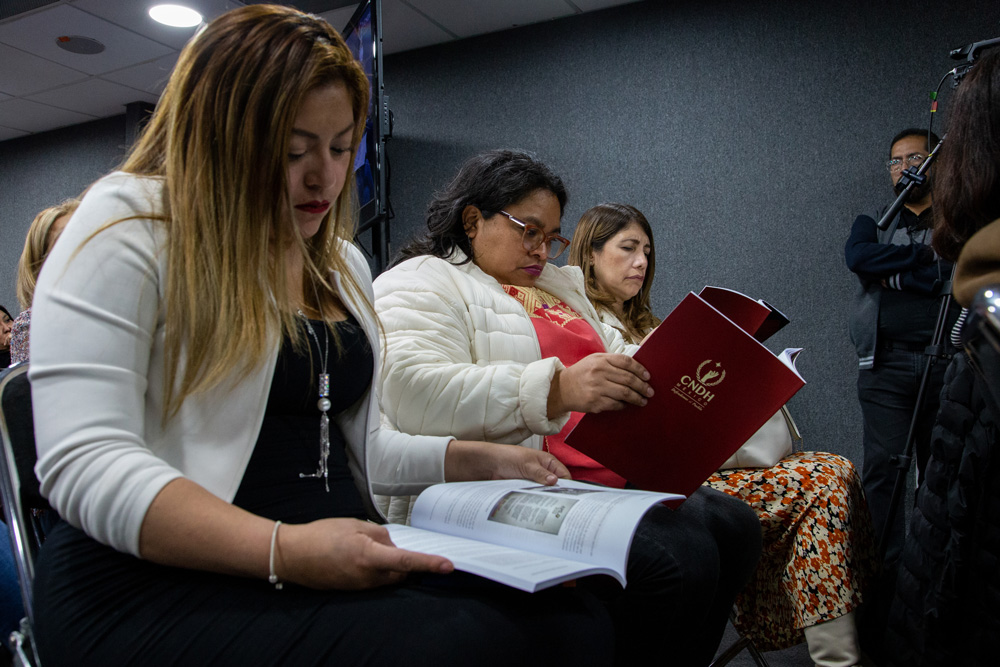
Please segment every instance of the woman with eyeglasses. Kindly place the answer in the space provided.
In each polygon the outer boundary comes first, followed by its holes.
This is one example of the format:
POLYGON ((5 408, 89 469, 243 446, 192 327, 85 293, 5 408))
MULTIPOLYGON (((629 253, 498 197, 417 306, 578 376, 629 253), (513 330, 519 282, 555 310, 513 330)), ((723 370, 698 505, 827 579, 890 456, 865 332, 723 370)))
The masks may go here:
MULTIPOLYGON (((572 470, 595 472, 586 479, 621 488, 627 481, 565 444, 564 435, 586 413, 645 405, 651 392, 648 372, 627 354, 633 351, 613 329, 603 326, 584 292, 583 275, 577 267, 557 267, 548 263, 568 246, 559 229, 567 195, 561 180, 545 165, 524 152, 499 150, 472 157, 428 207, 426 233, 401 251, 404 260, 375 280, 376 308, 385 329, 386 354, 381 381, 381 401, 386 416, 400 431, 417 434, 454 433, 489 441, 550 451, 572 470)), ((719 642, 735 596, 750 577, 760 553, 761 532, 753 514, 744 503, 707 488, 691 495, 677 510, 656 506, 639 526, 630 552, 625 590, 601 580, 582 580, 580 586, 597 590, 605 598, 615 620, 618 663, 633 664, 659 654, 672 665, 708 665, 719 642)), ((390 519, 405 519, 405 507, 396 499, 390 519)))

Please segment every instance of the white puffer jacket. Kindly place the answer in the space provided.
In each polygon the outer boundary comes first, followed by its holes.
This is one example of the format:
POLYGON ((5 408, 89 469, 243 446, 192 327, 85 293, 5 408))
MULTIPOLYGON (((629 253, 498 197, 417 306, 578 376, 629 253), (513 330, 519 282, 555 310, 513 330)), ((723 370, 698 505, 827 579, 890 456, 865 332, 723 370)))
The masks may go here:
MULTIPOLYGON (((483 440, 541 449, 543 436, 558 433, 569 418, 569 413, 550 420, 546 415, 550 384, 557 369, 565 368, 555 356, 543 359, 533 323, 521 305, 503 290, 499 283, 473 263, 457 264, 466 258, 459 250, 449 260, 428 256, 406 260, 375 279, 375 309, 385 331, 386 348, 382 366, 380 391, 383 414, 391 426, 405 433, 450 436, 465 440, 483 440)), ((631 354, 637 347, 625 344, 619 332, 603 324, 584 292, 582 271, 576 266, 558 267, 548 263, 535 285, 562 299, 600 333, 607 351, 631 354)), ((377 498, 389 521, 403 523, 408 519, 409 503, 407 497, 377 498)))
MULTIPOLYGON (((568 413, 552 420, 545 417, 551 376, 563 366, 556 357, 543 359, 531 319, 520 304, 503 290, 499 283, 472 263, 458 264, 430 256, 411 259, 380 275, 375 282, 375 307, 385 330, 387 347, 381 377, 382 408, 391 423, 400 430, 412 434, 441 435, 541 448, 542 436, 557 433, 568 419, 568 413)), ((628 349, 618 333, 603 325, 583 291, 583 275, 577 267, 558 267, 548 264, 535 284, 569 304, 603 337, 607 351, 626 353, 628 349)), ((462 261, 465 255, 455 254, 453 261, 462 261)))
MULTIPOLYGON (((514 444, 541 449, 543 436, 560 432, 570 414, 549 420, 546 415, 548 394, 553 374, 564 367, 556 357, 542 359, 532 320, 515 298, 510 297, 496 280, 471 263, 457 264, 466 258, 458 251, 449 261, 429 256, 411 259, 380 275, 374 282, 375 307, 385 331, 386 343, 380 390, 383 412, 392 426, 406 433, 426 435, 450 435, 457 438, 514 444)), ((548 263, 536 283, 580 313, 602 337, 609 352, 628 353, 636 348, 625 345, 619 333, 603 324, 584 293, 582 273, 578 267, 557 267, 548 263)), ((390 521, 403 521, 393 499, 390 521)))

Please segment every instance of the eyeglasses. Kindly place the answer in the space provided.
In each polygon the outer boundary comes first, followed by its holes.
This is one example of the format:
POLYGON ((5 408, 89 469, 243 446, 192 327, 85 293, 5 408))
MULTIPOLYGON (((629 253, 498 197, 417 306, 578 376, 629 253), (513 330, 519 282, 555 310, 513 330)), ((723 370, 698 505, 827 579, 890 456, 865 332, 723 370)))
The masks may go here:
POLYGON ((548 259, 555 259, 570 245, 570 241, 562 236, 555 234, 546 235, 543 229, 535 225, 521 221, 502 209, 499 213, 505 216, 511 221, 523 228, 522 239, 523 248, 530 252, 535 250, 541 246, 546 245, 548 259))
MULTIPOLYGON (((890 173, 894 173, 900 171, 904 168, 903 164, 904 160, 896 158, 897 159, 891 159, 886 162, 886 167, 890 173)), ((925 154, 915 153, 906 157, 905 160, 907 166, 919 166, 926 158, 925 154)))

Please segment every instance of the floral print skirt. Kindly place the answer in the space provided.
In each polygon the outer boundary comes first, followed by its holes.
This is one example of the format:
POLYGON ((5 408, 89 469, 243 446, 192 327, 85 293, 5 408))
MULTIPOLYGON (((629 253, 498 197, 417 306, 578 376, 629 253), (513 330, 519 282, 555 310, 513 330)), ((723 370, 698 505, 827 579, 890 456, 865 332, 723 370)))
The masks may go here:
POLYGON ((712 475, 705 484, 746 501, 757 513, 763 532, 763 555, 753 578, 737 599, 734 623, 739 633, 752 639, 760 651, 780 650, 804 641, 803 628, 836 618, 856 608, 862 600, 862 591, 873 578, 877 561, 875 540, 859 474, 849 460, 841 456, 823 452, 797 452, 789 455, 772 468, 723 470, 712 475))

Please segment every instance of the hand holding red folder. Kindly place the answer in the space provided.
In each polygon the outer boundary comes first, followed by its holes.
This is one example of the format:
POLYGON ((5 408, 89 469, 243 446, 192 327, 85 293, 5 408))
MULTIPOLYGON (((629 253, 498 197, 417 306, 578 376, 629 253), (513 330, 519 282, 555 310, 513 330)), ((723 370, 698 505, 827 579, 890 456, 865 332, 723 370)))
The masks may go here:
POLYGON ((629 406, 619 411, 585 415, 565 441, 641 488, 690 495, 775 412, 806 383, 792 366, 769 351, 753 336, 767 321, 773 309, 736 292, 727 291, 726 298, 740 307, 732 307, 717 299, 724 313, 696 294, 689 294, 644 342, 634 356, 649 372, 654 395, 644 407, 629 406))
POLYGON ((646 381, 650 376, 648 371, 632 357, 622 354, 597 353, 589 355, 553 376, 548 403, 548 415, 557 415, 572 411, 588 413, 596 413, 612 410, 619 410, 629 404, 640 406, 646 405, 648 397, 653 395, 653 390, 646 381))

